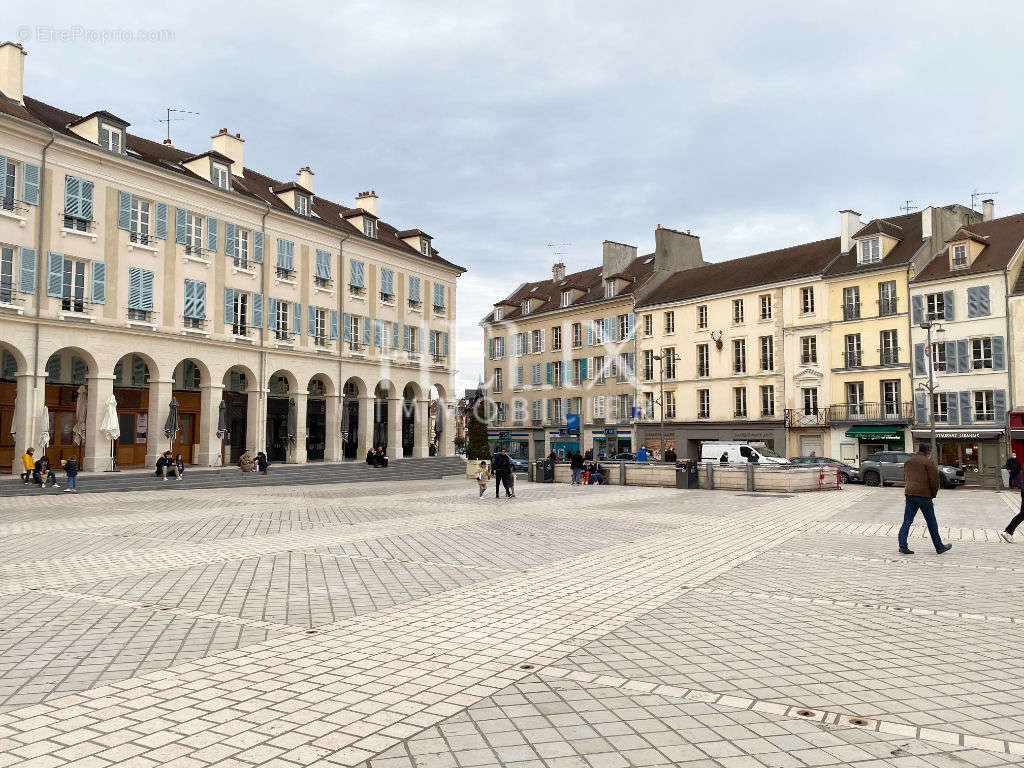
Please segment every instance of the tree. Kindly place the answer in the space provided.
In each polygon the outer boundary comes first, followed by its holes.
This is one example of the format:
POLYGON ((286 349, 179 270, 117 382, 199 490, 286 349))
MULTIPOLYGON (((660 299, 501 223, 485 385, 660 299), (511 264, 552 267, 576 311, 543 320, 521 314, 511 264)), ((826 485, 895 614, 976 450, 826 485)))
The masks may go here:
POLYGON ((466 456, 468 460, 485 460, 490 458, 490 449, 488 441, 486 415, 486 402, 482 394, 478 393, 467 404, 467 412, 466 417, 468 441, 466 456))

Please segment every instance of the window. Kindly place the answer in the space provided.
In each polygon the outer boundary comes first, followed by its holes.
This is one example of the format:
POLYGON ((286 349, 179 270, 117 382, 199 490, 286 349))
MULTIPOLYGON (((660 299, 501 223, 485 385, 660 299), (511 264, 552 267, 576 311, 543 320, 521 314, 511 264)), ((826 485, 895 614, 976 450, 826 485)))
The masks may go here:
POLYGON ((764 385, 760 387, 761 413, 762 416, 775 416, 775 394, 773 385, 764 385))
POLYGON ((426 256, 430 256, 430 240, 425 237, 421 237, 420 242, 420 250, 422 255, 426 256))
POLYGON ((227 165, 215 162, 211 164, 211 182, 217 187, 226 190, 231 189, 230 180, 230 176, 227 165))
POLYGON ((897 330, 886 330, 880 332, 880 365, 895 365, 899 364, 898 343, 897 330))
POLYGON ((744 323, 744 303, 743 299, 734 299, 732 303, 732 311, 733 323, 736 325, 740 325, 744 323))
POLYGON ((13 300, 13 291, 14 249, 9 247, 3 247, 0 251, 0 302, 9 303, 13 300))
POLYGON ((563 366, 562 361, 554 361, 551 365, 552 374, 551 379, 551 383, 553 387, 561 387, 563 384, 563 366))
POLYGON ((643 392, 643 400, 644 418, 649 419, 654 419, 654 392, 643 392))
POLYGON ((859 287, 853 286, 843 288, 843 319, 847 320, 860 319, 860 304, 859 287))
POLYGON ((418 350, 420 350, 420 329, 415 326, 411 325, 407 326, 409 334, 409 343, 406 351, 410 358, 418 354, 418 350))
POLYGON ((774 370, 774 338, 771 336, 761 336, 760 343, 761 371, 770 371, 774 370))
POLYGON ((560 306, 564 308, 564 307, 568 307, 571 303, 572 298, 571 291, 562 291, 560 297, 560 306))
POLYGON ((147 201, 141 200, 132 196, 132 213, 130 233, 130 241, 145 244, 150 244, 151 204, 147 201))
POLYGON ((708 310, 707 305, 699 305, 697 308, 697 325, 698 329, 706 329, 708 326, 708 310))
POLYGON ((365 294, 365 266, 363 261, 352 260, 350 263, 350 269, 349 290, 352 295, 361 295, 365 294))
POLYGON ((578 322, 572 324, 571 328, 572 338, 572 345, 573 349, 582 347, 582 324, 578 322))
POLYGON ((896 281, 886 281, 879 283, 879 316, 890 316, 898 313, 898 303, 896 281))
POLYGON ((935 372, 946 372, 946 342, 933 342, 931 351, 932 367, 935 372))
POLYGON ((710 418, 710 389, 697 389, 698 401, 698 418, 702 418, 705 419, 710 418))
POLYGON ((772 317, 772 297, 770 294, 760 295, 760 320, 770 320, 772 317))
POLYGON ((274 323, 275 336, 277 340, 287 340, 290 338, 289 319, 288 314, 290 302, 279 300, 275 302, 276 308, 274 323))
POLYGON ((816 336, 806 336, 800 338, 801 350, 801 364, 805 365, 816 364, 818 363, 817 353, 816 336))
POLYGON ((665 418, 670 419, 674 419, 676 416, 676 400, 674 391, 665 391, 664 396, 665 402, 664 406, 665 414, 665 418))
POLYGON ((107 123, 101 121, 99 127, 99 143, 101 147, 115 153, 119 154, 123 152, 124 142, 124 134, 122 129, 107 123))
POLYGON ((676 356, 674 347, 666 347, 663 351, 664 378, 670 380, 675 378, 676 374, 676 356))
POLYGON ((202 253, 203 216, 188 212, 186 218, 186 229, 185 250, 186 254, 199 255, 202 253))
POLYGON ((858 368, 862 366, 862 358, 861 335, 858 333, 854 334, 846 334, 844 340, 844 349, 845 363, 847 368, 858 368))
POLYGON ((14 211, 16 207, 15 202, 16 178, 17 164, 10 159, 8 157, 3 167, 3 176, 1 188, 4 194, 0 198, 0 208, 10 211, 14 211))
POLYGON ((644 350, 643 355, 643 367, 642 372, 644 380, 651 381, 654 377, 654 350, 644 350))
MULTIPOLYGON (((349 315, 349 349, 355 351, 360 349, 362 344, 361 325, 359 315, 349 315)), ((495 339, 495 347, 497 350, 497 343, 500 339, 495 339)), ((414 327, 409 330, 415 330, 414 327)))
POLYGON ((85 312, 85 278, 86 266, 85 262, 75 260, 65 257, 63 263, 62 310, 66 312, 85 312))
POLYGON ((379 292, 381 301, 388 304, 392 304, 395 298, 394 273, 392 269, 382 267, 380 273, 380 288, 379 292))
POLYGON ((593 358, 594 372, 595 382, 600 384, 605 382, 606 375, 604 357, 602 356, 597 356, 593 358))
POLYGON ((248 316, 249 294, 239 291, 234 291, 233 297, 234 311, 233 317, 232 330, 233 334, 241 336, 247 335, 249 325, 248 320, 248 316))
POLYGON ((530 313, 532 309, 532 299, 527 299, 521 302, 521 314, 526 315, 530 313))
POLYGON ((644 335, 648 337, 653 335, 653 314, 645 314, 643 317, 643 331, 644 335))
POLYGON ((563 423, 563 402, 561 398, 553 398, 548 401, 551 403, 551 410, 553 422, 557 424, 563 423))
MULTIPOLYGON (((94 186, 92 181, 68 175, 65 179, 65 189, 64 228, 79 231, 87 231, 91 224, 93 213, 93 194, 94 186)), ((12 164, 8 163, 8 174, 12 173, 11 169, 12 164)))
POLYGON ((493 392, 497 393, 501 393, 503 388, 503 369, 499 368, 494 369, 493 382, 493 392))
POLYGON ((313 314, 311 318, 313 326, 311 330, 314 338, 314 343, 319 346, 326 346, 328 342, 329 330, 329 321, 328 310, 324 308, 312 308, 313 314))
POLYGON ((495 357, 499 359, 504 358, 506 353, 505 347, 506 337, 496 337, 494 340, 495 353, 495 357))
POLYGON ((616 317, 614 321, 617 325, 617 334, 616 338, 621 341, 630 339, 632 330, 631 315, 625 314, 621 314, 616 317))
POLYGON ((494 311, 493 316, 494 321, 500 321, 503 317, 504 310, 500 307, 496 307, 494 311))
POLYGON ((849 416, 860 416, 864 415, 864 382, 846 382, 845 389, 847 408, 849 416))
POLYGON ((523 366, 517 366, 512 368, 513 378, 512 387, 513 391, 518 391, 522 390, 524 382, 524 375, 523 366))
POLYGON ((696 349, 697 371, 697 376, 701 378, 710 376, 709 344, 698 344, 696 349))
POLYGON ((572 382, 574 385, 578 385, 582 382, 583 368, 583 360, 579 358, 575 358, 572 362, 572 382))
POLYGON ((308 217, 310 214, 310 199, 307 195, 296 193, 294 198, 295 204, 295 210, 299 215, 308 217))
POLYGON ((503 402, 499 402, 495 405, 497 406, 496 419, 496 423, 500 424, 504 424, 506 420, 506 404, 503 402))
POLYGON ((536 363, 532 365, 531 372, 531 382, 533 386, 537 387, 541 386, 542 382, 541 363, 536 363))
POLYGON ((605 298, 611 298, 617 295, 617 282, 614 278, 605 282, 605 298))
POLYGON ((926 319, 930 321, 935 320, 944 320, 945 312, 944 294, 940 292, 926 295, 925 299, 926 305, 926 319))
POLYGON ((236 249, 233 255, 233 266, 244 269, 249 267, 250 241, 250 234, 249 230, 241 229, 236 229, 236 249))
POLYGON ((810 387, 806 388, 802 388, 803 412, 805 416, 816 416, 818 413, 818 389, 815 387, 810 387))
POLYGON ((901 414, 900 401, 900 384, 899 380, 883 380, 881 384, 883 404, 883 413, 886 418, 899 418, 901 414))
POLYGON ((932 395, 932 411, 935 422, 945 423, 949 421, 948 395, 945 393, 936 393, 932 395))
POLYGON ((525 416, 525 405, 524 401, 516 399, 513 403, 513 422, 519 424, 523 423, 525 416))
POLYGON ((984 337, 971 339, 972 359, 972 367, 974 370, 983 369, 990 369, 993 367, 992 348, 992 341, 991 337, 984 337))
POLYGON ((434 282, 433 287, 433 306, 435 314, 444 312, 446 305, 446 289, 443 283, 434 282))
POLYGON ((803 287, 801 290, 801 313, 807 315, 815 313, 815 308, 814 287, 803 287))
POLYGON ((533 353, 544 352, 544 344, 543 331, 539 329, 532 330, 531 349, 533 353))
POLYGON ((378 235, 378 223, 376 219, 363 216, 363 231, 365 236, 369 238, 376 239, 378 235))
POLYGON ((745 387, 738 387, 733 389, 734 395, 734 416, 739 417, 747 417, 747 391, 745 387))
POLYGON ((561 333, 562 329, 561 326, 552 327, 552 351, 559 351, 562 347, 561 333))
POLYGON ((952 267, 955 269, 967 268, 968 264, 966 248, 966 244, 958 244, 953 247, 953 252, 952 267))
POLYGON ((733 339, 733 372, 739 374, 746 373, 746 348, 745 339, 733 339))
POLYGON ((674 311, 668 311, 664 313, 664 333, 669 334, 674 333, 675 329, 674 315, 674 311))
POLYGON ((871 264, 881 262, 880 245, 880 237, 873 238, 862 240, 858 243, 858 264, 871 264))

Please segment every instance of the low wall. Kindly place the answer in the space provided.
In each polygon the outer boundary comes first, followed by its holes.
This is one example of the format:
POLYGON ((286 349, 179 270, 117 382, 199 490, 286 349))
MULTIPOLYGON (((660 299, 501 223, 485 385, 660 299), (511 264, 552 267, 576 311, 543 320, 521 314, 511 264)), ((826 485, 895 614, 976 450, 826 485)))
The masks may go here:
MULTIPOLYGON (((836 488, 838 483, 836 471, 826 470, 822 479, 820 468, 745 464, 722 465, 715 463, 700 464, 698 475, 699 488, 738 491, 788 492, 811 491, 836 488)), ((620 485, 624 468, 626 485, 676 488, 677 468, 674 464, 618 462, 602 462, 601 466, 608 474, 609 485, 620 485)), ((565 463, 555 464, 555 483, 571 483, 571 467, 565 463)))

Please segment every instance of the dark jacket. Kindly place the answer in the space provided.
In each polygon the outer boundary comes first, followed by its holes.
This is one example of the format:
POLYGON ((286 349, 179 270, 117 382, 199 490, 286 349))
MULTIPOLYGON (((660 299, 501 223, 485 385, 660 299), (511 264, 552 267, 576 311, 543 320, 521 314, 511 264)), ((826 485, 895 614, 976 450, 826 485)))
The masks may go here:
POLYGON ((577 452, 573 453, 571 458, 570 463, 571 468, 576 469, 582 469, 584 462, 582 455, 577 452))
POLYGON ((169 467, 174 466, 174 459, 161 456, 156 460, 155 471, 156 475, 160 475, 162 470, 165 466, 169 467))
POLYGON ((65 471, 67 477, 74 477, 78 475, 78 470, 77 459, 72 458, 66 460, 64 467, 65 471))
POLYGON ((492 474, 506 474, 512 471, 511 461, 507 455, 499 453, 494 456, 491 463, 491 468, 492 474))
POLYGON ((262 470, 266 469, 269 463, 266 455, 262 452, 258 452, 256 459, 256 463, 259 469, 262 470))
POLYGON ((1017 473, 1021 471, 1021 462, 1016 458, 1011 456, 1006 462, 1004 469, 1008 470, 1011 473, 1017 473))
POLYGON ((930 458, 919 453, 913 455, 905 462, 904 467, 905 495, 929 498, 936 498, 940 485, 940 478, 936 463, 930 458))

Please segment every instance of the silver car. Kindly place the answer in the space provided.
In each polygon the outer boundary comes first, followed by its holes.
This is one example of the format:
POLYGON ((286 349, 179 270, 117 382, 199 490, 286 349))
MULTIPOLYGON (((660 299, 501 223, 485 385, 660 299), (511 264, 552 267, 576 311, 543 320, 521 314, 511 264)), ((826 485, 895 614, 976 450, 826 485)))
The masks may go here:
MULTIPOLYGON (((864 484, 870 486, 876 486, 894 483, 902 483, 904 479, 904 464, 914 454, 888 451, 870 455, 862 460, 860 470, 861 479, 864 484)), ((944 488, 953 488, 964 484, 965 480, 964 471, 960 468, 947 465, 939 465, 940 485, 944 488)))

